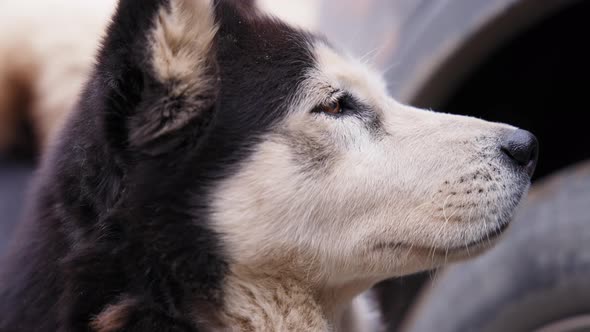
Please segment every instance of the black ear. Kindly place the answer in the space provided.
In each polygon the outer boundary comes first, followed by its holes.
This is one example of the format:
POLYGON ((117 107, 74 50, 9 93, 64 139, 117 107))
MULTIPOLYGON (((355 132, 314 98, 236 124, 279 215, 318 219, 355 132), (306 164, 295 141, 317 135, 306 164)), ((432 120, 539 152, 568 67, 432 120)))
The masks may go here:
POLYGON ((191 140, 204 132, 214 113, 219 88, 215 49, 215 41, 217 29, 212 0, 120 0, 116 13, 109 28, 97 60, 97 69, 88 89, 96 88, 100 93, 94 100, 99 103, 104 118, 103 122, 107 140, 116 145, 148 154, 158 154, 163 153, 189 139, 186 134, 190 132, 191 140))

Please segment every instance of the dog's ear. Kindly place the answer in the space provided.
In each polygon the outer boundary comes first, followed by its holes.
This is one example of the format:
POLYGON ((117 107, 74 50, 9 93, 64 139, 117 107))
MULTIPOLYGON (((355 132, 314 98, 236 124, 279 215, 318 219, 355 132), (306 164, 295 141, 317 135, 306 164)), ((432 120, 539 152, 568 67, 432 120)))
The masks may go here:
POLYGON ((165 152, 189 140, 194 141, 196 136, 202 135, 214 114, 219 87, 215 48, 215 41, 217 29, 212 0, 120 0, 98 57, 96 71, 88 89, 97 89, 99 95, 97 99, 103 115, 103 126, 110 143, 144 153, 155 155, 165 152))

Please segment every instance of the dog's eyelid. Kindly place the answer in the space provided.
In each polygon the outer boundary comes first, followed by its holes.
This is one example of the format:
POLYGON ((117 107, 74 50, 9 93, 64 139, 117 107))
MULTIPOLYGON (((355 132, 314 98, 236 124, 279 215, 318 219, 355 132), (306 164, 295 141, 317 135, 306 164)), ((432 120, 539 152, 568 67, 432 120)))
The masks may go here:
POLYGON ((366 113, 371 108, 347 91, 338 89, 334 89, 325 100, 325 101, 315 106, 311 111, 311 113, 318 113, 334 117, 352 116, 361 119, 366 117, 366 113), (334 112, 325 112, 324 109, 334 104, 338 105, 339 112, 332 113, 334 112))

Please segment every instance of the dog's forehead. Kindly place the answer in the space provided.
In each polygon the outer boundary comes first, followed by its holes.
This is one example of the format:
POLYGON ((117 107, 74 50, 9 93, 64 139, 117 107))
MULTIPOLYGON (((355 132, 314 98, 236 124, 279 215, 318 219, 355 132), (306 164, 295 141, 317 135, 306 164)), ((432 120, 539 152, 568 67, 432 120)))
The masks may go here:
POLYGON ((244 69, 255 69, 261 71, 283 69, 289 69, 291 74, 296 70, 313 65, 313 45, 319 37, 306 31, 291 26, 273 17, 255 12, 246 12, 231 7, 218 14, 219 26, 219 53, 221 64, 227 66, 235 63, 247 67, 244 69))
POLYGON ((310 70, 317 67, 317 60, 314 53, 314 46, 320 38, 315 35, 288 25, 274 18, 265 16, 255 17, 247 17, 237 14, 224 16, 219 27, 217 53, 222 93, 220 100, 223 111, 232 113, 239 112, 242 116, 256 117, 264 123, 264 120, 281 118, 287 113, 288 103, 297 92, 300 85, 307 77, 310 70))
MULTIPOLYGON (((336 49, 322 36, 296 28, 274 18, 265 16, 247 19, 238 15, 224 19, 220 31, 221 39, 220 54, 222 68, 228 75, 245 79, 250 83, 257 80, 256 87, 257 91, 265 91, 266 82, 273 91, 266 91, 268 97, 280 96, 287 97, 281 92, 292 93, 305 81, 305 86, 320 90, 346 90, 363 99, 376 103, 387 95, 386 85, 381 75, 370 66, 336 49), (287 85, 289 89, 280 89, 287 85)), ((308 95, 311 90, 303 92, 308 95)))

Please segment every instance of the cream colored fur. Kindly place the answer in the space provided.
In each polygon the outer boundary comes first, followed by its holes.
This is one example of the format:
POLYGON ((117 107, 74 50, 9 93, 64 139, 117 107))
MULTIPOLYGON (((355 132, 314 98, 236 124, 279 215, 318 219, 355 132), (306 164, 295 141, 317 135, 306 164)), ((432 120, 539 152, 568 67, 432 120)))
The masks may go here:
MULTIPOLYGON (((186 125, 190 120, 199 115, 192 111, 203 109, 202 104, 208 102, 213 103, 217 92, 217 85, 215 73, 214 54, 211 50, 217 30, 211 0, 170 0, 170 8, 160 8, 150 40, 151 45, 151 62, 157 79, 172 90, 169 97, 184 97, 186 109, 172 114, 161 114, 168 120, 157 131, 151 134, 151 138, 172 132, 186 125)), ((146 138, 141 130, 136 137, 132 137, 131 141, 140 141, 146 138)))
POLYGON ((69 0, 0 0, 0 133, 0 149, 13 143, 15 133, 10 133, 15 127, 14 119, 29 115, 41 149, 52 137, 74 105, 81 88, 89 73, 100 38, 104 32, 109 17, 114 11, 116 0, 85 1, 69 0), (10 102, 14 95, 24 91, 6 90, 6 86, 14 87, 16 82, 22 82, 18 89, 28 89, 24 93, 31 96, 30 109, 25 109, 10 102))
POLYGON ((173 92, 177 95, 198 93, 207 87, 211 82, 202 80, 207 64, 207 57, 217 30, 209 1, 186 1, 172 0, 170 9, 162 8, 157 19, 156 25, 151 39, 153 51, 153 58, 152 62, 159 79, 164 82, 177 82, 173 92))

